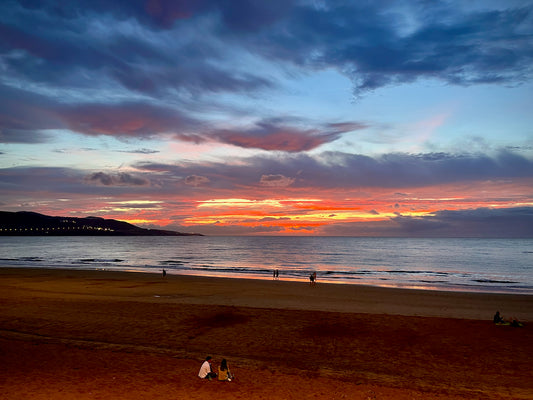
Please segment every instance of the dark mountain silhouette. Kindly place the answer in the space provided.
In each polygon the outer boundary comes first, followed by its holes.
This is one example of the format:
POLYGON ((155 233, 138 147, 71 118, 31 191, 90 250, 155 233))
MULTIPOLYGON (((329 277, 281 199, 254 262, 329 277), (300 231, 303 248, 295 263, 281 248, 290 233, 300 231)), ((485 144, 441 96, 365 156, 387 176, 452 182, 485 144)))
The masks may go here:
POLYGON ((202 236, 201 234, 177 232, 168 230, 150 229, 141 228, 125 222, 97 217, 89 217, 83 218, 67 217, 49 216, 33 212, 12 212, 0 211, 0 236, 103 236, 202 236))

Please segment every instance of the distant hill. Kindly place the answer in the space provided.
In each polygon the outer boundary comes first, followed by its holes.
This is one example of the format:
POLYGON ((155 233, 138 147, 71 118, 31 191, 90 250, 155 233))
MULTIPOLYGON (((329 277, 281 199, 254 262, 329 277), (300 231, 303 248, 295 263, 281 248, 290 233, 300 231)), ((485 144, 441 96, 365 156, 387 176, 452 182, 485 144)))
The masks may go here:
POLYGON ((125 222, 97 217, 89 217, 83 218, 67 217, 49 216, 33 212, 12 212, 0 211, 0 236, 110 236, 202 236, 201 234, 177 232, 168 230, 150 229, 141 228, 125 222))

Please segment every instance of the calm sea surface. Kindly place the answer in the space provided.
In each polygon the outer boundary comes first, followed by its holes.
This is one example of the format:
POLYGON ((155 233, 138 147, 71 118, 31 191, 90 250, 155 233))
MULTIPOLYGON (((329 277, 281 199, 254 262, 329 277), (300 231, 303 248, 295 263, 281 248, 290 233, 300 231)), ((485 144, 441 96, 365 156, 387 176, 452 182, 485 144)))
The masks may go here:
POLYGON ((421 239, 391 238, 313 237, 85 237, 0 237, 0 266, 85 269, 90 270, 100 269, 126 271, 161 272, 163 268, 170 274, 177 274, 272 279, 272 271, 278 268, 282 280, 307 280, 310 273, 316 270, 318 282, 326 282, 442 290, 480 291, 533 294, 533 239, 421 239))

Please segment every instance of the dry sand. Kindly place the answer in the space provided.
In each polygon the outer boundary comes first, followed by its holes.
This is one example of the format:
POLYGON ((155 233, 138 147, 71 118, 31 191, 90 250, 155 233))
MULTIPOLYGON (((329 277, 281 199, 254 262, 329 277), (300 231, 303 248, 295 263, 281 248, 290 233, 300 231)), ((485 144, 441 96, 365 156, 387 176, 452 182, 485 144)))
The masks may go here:
POLYGON ((533 296, 388 289, 351 285, 317 284, 314 288, 305 282, 268 281, 179 276, 108 272, 0 268, 0 399, 202 399, 214 396, 220 399, 533 399, 533 296), (196 376, 202 359, 211 354, 215 366, 225 357, 237 378, 232 382, 203 381, 196 376), (525 327, 496 326, 490 321, 497 308, 506 316, 515 316, 525 322, 525 327))

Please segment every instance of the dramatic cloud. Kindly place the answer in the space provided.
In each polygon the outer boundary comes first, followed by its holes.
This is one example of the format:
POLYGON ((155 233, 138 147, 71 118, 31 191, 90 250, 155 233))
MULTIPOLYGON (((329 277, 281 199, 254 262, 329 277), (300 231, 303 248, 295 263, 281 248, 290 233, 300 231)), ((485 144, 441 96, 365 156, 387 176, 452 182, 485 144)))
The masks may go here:
POLYGON ((192 35, 191 29, 202 24, 201 16, 193 18, 190 13, 181 14, 173 1, 157 1, 161 11, 151 14, 146 11, 158 8, 150 6, 157 2, 134 1, 130 3, 121 1, 112 5, 97 1, 93 4, 84 0, 70 2, 58 8, 54 2, 39 2, 28 7, 15 1, 5 2, 3 23, 0 27, 1 45, 8 50, 18 51, 5 57, 4 65, 9 74, 26 79, 35 79, 37 71, 41 81, 52 82, 60 87, 73 86, 87 88, 113 82, 135 92, 154 94, 173 89, 220 91, 239 91, 268 86, 269 82, 263 78, 209 61, 213 59, 224 59, 223 49, 209 38, 213 39, 214 32, 205 35, 192 35), (178 20, 180 15, 186 26, 174 28, 173 32, 181 40, 173 40, 158 28, 172 28, 170 22, 178 20), (156 47, 150 36, 157 36, 161 39, 156 47), (137 29, 132 29, 131 16, 137 20, 137 29), (98 76, 102 79, 96 82, 92 79, 98 76), (31 31, 25 28, 32 25, 31 31))
POLYGON ((236 188, 243 185, 252 187, 257 186, 257 171, 268 171, 268 174, 262 174, 260 185, 283 183, 277 187, 288 186, 289 182, 293 188, 340 188, 353 189, 361 187, 384 187, 393 188, 416 187, 491 179, 522 178, 533 178, 533 161, 519 155, 503 151, 493 157, 484 155, 472 154, 455 155, 442 153, 434 154, 387 154, 374 158, 367 156, 335 152, 324 153, 315 157, 301 154, 278 157, 257 157, 235 160, 239 162, 225 164, 211 163, 172 165, 153 164, 148 162, 136 165, 139 169, 147 171, 166 171, 167 175, 178 177, 199 174, 221 187, 236 188))
POLYGON ((109 174, 102 172, 98 172, 90 175, 85 178, 85 182, 92 184, 108 186, 144 186, 149 185, 149 181, 145 179, 132 176, 132 175, 127 173, 109 174))
MULTIPOLYGON (((47 96, 56 96, 52 90, 44 91, 42 85, 88 93, 93 89, 114 90, 124 97, 131 91, 158 98, 162 94, 180 99, 185 92, 198 94, 223 92, 236 93, 275 87, 274 79, 237 61, 240 55, 247 60, 247 53, 267 63, 286 64, 303 72, 334 68, 348 76, 359 92, 401 82, 411 82, 420 78, 436 78, 451 84, 468 85, 479 83, 521 83, 530 77, 533 61, 528 38, 533 28, 533 6, 498 8, 476 9, 437 1, 428 8, 424 2, 328 2, 321 5, 310 1, 230 1, 121 1, 110 3, 77 0, 58 7, 51 1, 32 2, 4 1, 0 19, 0 42, 4 83, 25 82, 47 96)), ((86 121, 96 133, 102 129, 92 121, 86 121)), ((70 120, 73 129, 81 125, 70 120)))
POLYGON ((352 122, 346 123, 331 123, 325 126, 313 129, 308 129, 304 130, 288 126, 286 121, 280 120, 266 120, 256 123, 254 127, 249 129, 242 129, 238 128, 234 129, 216 130, 206 133, 204 139, 198 135, 191 137, 184 135, 177 136, 183 140, 188 140, 198 142, 206 140, 214 140, 224 143, 240 147, 268 150, 274 150, 290 152, 300 152, 314 149, 326 143, 337 140, 344 133, 367 128, 364 124, 352 122))
MULTIPOLYGON (((83 170, 48 168, 7 168, 0 171, 0 184, 23 188, 28 191, 40 191, 47 187, 52 190, 61 190, 68 181, 69 191, 78 190, 83 193, 87 190, 85 184, 98 185, 106 187, 121 186, 141 187, 152 185, 161 193, 173 193, 177 185, 193 188, 209 187, 211 191, 242 191, 248 198, 253 190, 261 191, 274 187, 279 190, 288 189, 301 192, 311 197, 314 190, 342 189, 346 192, 363 188, 387 188, 396 189, 465 183, 489 180, 533 180, 533 161, 518 155, 504 152, 493 158, 482 155, 467 155, 457 156, 445 154, 390 154, 375 158, 359 155, 329 152, 313 157, 301 154, 278 157, 257 157, 234 159, 232 163, 201 163, 159 164, 151 162, 143 162, 135 165, 138 176, 123 172, 96 172, 85 175, 83 170), (80 185, 79 189, 73 189, 76 182, 80 185)), ((406 195, 397 194, 400 198, 406 195)))
POLYGON ((281 150, 291 152, 298 152, 313 149, 331 140, 326 135, 320 136, 307 131, 298 131, 294 129, 280 128, 269 126, 264 129, 260 132, 252 132, 220 131, 214 133, 214 136, 222 142, 245 148, 254 148, 266 150, 281 150))
POLYGON ((249 40, 256 46, 261 46, 264 53, 295 64, 319 68, 331 67, 338 68, 351 78, 357 91, 370 90, 395 83, 410 82, 420 78, 437 78, 452 84, 466 85, 480 83, 521 83, 530 75, 533 55, 528 50, 528 38, 533 26, 531 5, 503 10, 478 10, 458 7, 453 3, 435 2, 429 8, 423 1, 390 3, 382 2, 357 2, 349 3, 334 1, 325 3, 322 7, 314 7, 307 3, 292 8, 290 13, 278 21, 280 28, 264 34, 259 43, 253 35, 249 40))
POLYGON ((469 232, 469 228, 495 233, 481 216, 485 211, 495 218, 496 209, 507 210, 493 227, 513 223, 511 206, 521 215, 533 202, 533 161, 531 132, 533 3, 521 0, 474 2, 439 0, 359 1, 265 0, 77 0, 62 2, 51 0, 6 0, 0 3, 0 201, 6 209, 90 211, 117 217, 133 217, 142 211, 153 215, 136 219, 223 234, 332 234, 345 232, 433 234, 469 232))
POLYGON ((290 124, 298 125, 306 122, 299 120, 282 119, 262 120, 249 129, 237 128, 231 130, 205 129, 200 121, 185 115, 179 111, 164 106, 138 102, 123 102, 115 104, 103 104, 87 103, 70 105, 48 100, 43 96, 22 90, 15 89, 0 85, 0 105, 6 105, 0 112, 0 142, 35 143, 45 142, 48 137, 45 131, 55 129, 68 129, 74 132, 87 135, 104 135, 120 137, 150 137, 169 133, 179 140, 192 143, 218 142, 245 148, 294 152, 311 150, 323 144, 337 140, 342 134, 367 128, 365 124, 353 122, 329 123, 314 129, 303 130, 290 124), (34 119, 27 119, 25 115, 32 115, 34 119), (196 129, 202 132, 189 133, 196 129))

